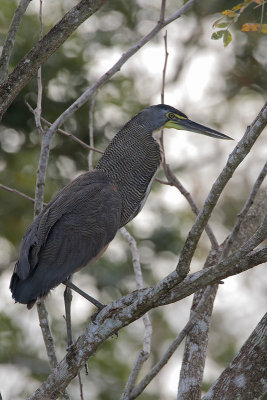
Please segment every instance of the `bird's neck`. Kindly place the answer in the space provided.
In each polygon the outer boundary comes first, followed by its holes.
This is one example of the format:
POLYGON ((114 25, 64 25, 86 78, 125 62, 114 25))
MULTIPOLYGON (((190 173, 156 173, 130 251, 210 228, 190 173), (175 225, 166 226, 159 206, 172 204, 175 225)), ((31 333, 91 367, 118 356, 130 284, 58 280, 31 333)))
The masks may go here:
POLYGON ((109 145, 95 168, 102 170, 112 179, 121 195, 123 204, 123 210, 121 220, 121 227, 128 222, 140 211, 144 204, 147 196, 150 190, 152 181, 161 162, 161 155, 159 146, 152 136, 152 132, 146 131, 143 126, 137 126, 128 130, 126 125, 122 130, 118 132, 109 145))

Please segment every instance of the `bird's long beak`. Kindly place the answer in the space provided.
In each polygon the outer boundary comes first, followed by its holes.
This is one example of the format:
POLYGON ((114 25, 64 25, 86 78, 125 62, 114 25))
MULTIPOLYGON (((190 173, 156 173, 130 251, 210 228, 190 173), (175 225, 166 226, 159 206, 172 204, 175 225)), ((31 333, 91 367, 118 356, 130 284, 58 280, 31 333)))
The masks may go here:
POLYGON ((187 118, 179 118, 177 117, 176 119, 170 120, 166 123, 164 127, 168 128, 172 128, 180 130, 186 130, 216 138, 228 140, 233 140, 232 138, 228 136, 213 129, 209 128, 205 126, 192 121, 187 118))

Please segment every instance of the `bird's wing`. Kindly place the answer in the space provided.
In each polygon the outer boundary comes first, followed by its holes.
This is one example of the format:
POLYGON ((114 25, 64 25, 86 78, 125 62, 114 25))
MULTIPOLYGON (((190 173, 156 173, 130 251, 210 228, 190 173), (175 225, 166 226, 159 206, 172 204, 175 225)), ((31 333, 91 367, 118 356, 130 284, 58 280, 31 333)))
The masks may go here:
POLYGON ((44 281, 45 280, 50 288, 65 280, 72 272, 85 265, 99 254, 114 237, 120 225, 121 209, 121 198, 116 188, 105 174, 99 170, 89 173, 83 174, 68 185, 54 198, 34 221, 23 239, 20 252, 20 256, 14 272, 20 279, 25 280, 29 275, 33 276, 38 268, 39 279, 43 286, 47 286, 44 281))

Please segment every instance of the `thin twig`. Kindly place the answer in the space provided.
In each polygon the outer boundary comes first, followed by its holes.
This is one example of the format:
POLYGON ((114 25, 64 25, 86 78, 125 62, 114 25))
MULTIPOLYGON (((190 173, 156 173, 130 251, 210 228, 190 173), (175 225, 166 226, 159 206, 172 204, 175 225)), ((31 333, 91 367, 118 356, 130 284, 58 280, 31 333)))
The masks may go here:
POLYGON ((241 211, 237 216, 237 219, 233 229, 226 242, 224 248, 222 256, 223 258, 227 256, 231 248, 233 243, 236 238, 241 226, 241 224, 248 212, 253 203, 261 185, 266 176, 267 172, 267 162, 266 162, 260 173, 257 178, 254 184, 250 194, 241 211))
POLYGON ((93 152, 92 148, 94 147, 94 135, 93 120, 95 101, 96 97, 94 96, 93 96, 90 103, 89 114, 89 144, 91 148, 89 151, 88 158, 88 163, 89 171, 91 171, 94 169, 93 162, 93 152))
MULTIPOLYGON (((37 73, 37 82, 38 86, 37 99, 37 105, 35 111, 34 109, 34 114, 36 126, 38 130, 41 135, 43 134, 43 130, 40 119, 42 110, 42 67, 40 66, 37 73)), ((44 0, 39 0, 40 7, 39 8, 39 15, 40 27, 39 36, 41 40, 43 37, 43 30, 42 9, 42 1, 44 0)))
POLYGON ((166 1, 167 0, 162 0, 161 3, 160 17, 159 21, 162 22, 164 21, 165 17, 166 1))
POLYGON ((140 382, 133 390, 130 394, 129 400, 133 400, 142 393, 147 386, 152 380, 160 371, 167 363, 178 347, 184 339, 186 335, 190 332, 193 326, 195 325, 196 321, 200 319, 202 313, 205 308, 210 296, 212 291, 212 287, 210 286, 205 289, 204 294, 196 309, 192 312, 189 320, 177 337, 169 347, 161 359, 154 366, 150 371, 140 382))
POLYGON ((34 203, 35 199, 17 190, 6 186, 2 184, 0 184, 0 188, 1 188, 9 192, 11 192, 32 202, 33 203, 34 203))
MULTIPOLYGON (((73 295, 72 297, 72 292, 71 288, 66 285, 66 287, 64 293, 65 314, 66 327, 67 333, 67 344, 68 346, 67 351, 71 350, 71 347, 73 343, 72 329, 71 318, 71 306, 73 295)), ((79 386, 80 392, 80 400, 84 400, 83 392, 83 388, 81 376, 81 372, 79 371, 77 375, 78 375, 79 386)), ((72 274, 68 279, 68 282, 71 282, 72 278, 72 274)))
POLYGON ((167 29, 163 38, 164 38, 164 46, 165 52, 164 65, 162 73, 162 81, 161 98, 161 103, 164 104, 165 100, 165 89, 166 79, 167 65, 169 53, 168 54, 167 37, 167 29))
MULTIPOLYGON (((164 44, 165 54, 163 70, 162 75, 162 80, 161 99, 161 103, 164 104, 165 100, 164 98, 165 90, 166 75, 167 67, 168 56, 169 56, 167 45, 167 32, 166 30, 164 37, 164 44)), ((166 158, 164 146, 164 129, 161 129, 160 134, 160 145, 162 153, 162 161, 163 167, 165 166, 166 162, 166 158)), ((162 1, 162 7, 161 9, 163 13, 163 16, 161 16, 162 19, 164 16, 165 5, 165 1, 163 0, 162 1)))
MULTIPOLYGON (((88 150, 91 150, 98 153, 103 154, 104 152, 91 146, 90 146, 78 138, 74 135, 60 128, 56 131, 70 138, 74 141, 78 143, 83 147, 88 150)), ((49 127, 53 124, 47 120, 43 117, 39 118, 49 127)), ((27 101, 25 102, 31 112, 34 114, 34 111, 30 104, 27 101)))
MULTIPOLYGON (((175 176, 166 162, 166 158, 164 148, 164 131, 165 130, 161 129, 160 138, 160 142, 162 153, 162 163, 166 178, 170 184, 174 186, 182 193, 189 203, 193 212, 197 215, 199 211, 192 197, 189 192, 185 190, 185 189, 175 176)), ((165 99, 164 99, 166 79, 167 64, 169 55, 168 51, 167 34, 166 30, 164 37, 164 46, 165 52, 164 65, 162 73, 162 78, 161 99, 161 103, 164 104, 165 99)), ((213 248, 218 248, 218 243, 213 232, 208 224, 205 229, 210 241, 213 248)), ((161 15, 161 20, 164 17, 165 3, 163 0, 162 1, 161 13, 163 13, 163 17, 161 15)))
POLYGON ((9 28, 5 42, 3 46, 1 55, 0 60, 0 83, 6 76, 8 71, 8 67, 11 54, 14 46, 16 34, 18 30, 21 20, 31 0, 20 0, 20 2, 15 12, 9 28))
MULTIPOLYGON (((188 202, 194 214, 197 215, 199 214, 199 210, 191 195, 185 188, 180 181, 174 174, 168 164, 165 164, 164 167, 165 174, 167 178, 170 185, 176 187, 185 198, 188 202)), ((205 227, 205 230, 210 241, 212 248, 217 249, 218 249, 219 245, 215 236, 209 224, 207 223, 205 227)))
MULTIPOLYGON (((151 349, 152 325, 149 318, 148 313, 147 313, 142 317, 145 329, 144 335, 143 348, 139 353, 137 357, 128 379, 121 397, 121 400, 125 400, 129 398, 129 394, 133 388, 142 367, 144 363, 149 357, 151 349)), ((123 237, 128 241, 129 245, 132 255, 132 259, 135 276, 136 279, 137 289, 141 289, 144 287, 141 267, 139 254, 136 242, 132 235, 124 227, 120 229, 120 231, 123 237)))
POLYGON ((37 302, 37 307, 39 319, 40 327, 42 332, 45 345, 48 358, 51 369, 52 370, 56 367, 58 362, 55 350, 54 342, 49 325, 48 320, 48 315, 45 305, 44 307, 44 302, 42 299, 38 299, 37 302), (43 304, 43 307, 40 305, 43 304))

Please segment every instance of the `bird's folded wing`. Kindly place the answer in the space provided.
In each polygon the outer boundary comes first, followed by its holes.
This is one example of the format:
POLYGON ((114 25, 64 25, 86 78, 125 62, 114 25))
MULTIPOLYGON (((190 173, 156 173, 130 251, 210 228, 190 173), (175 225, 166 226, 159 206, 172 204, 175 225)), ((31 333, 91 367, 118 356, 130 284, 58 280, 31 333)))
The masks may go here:
POLYGON ((89 173, 83 174, 68 185, 53 199, 31 225, 23 239, 19 259, 14 272, 24 281, 35 269, 46 271, 48 280, 54 280, 53 275, 57 275, 57 279, 64 279, 77 269, 87 264, 91 259, 95 258, 114 237, 120 225, 121 211, 121 198, 115 187, 106 175, 100 171, 96 171, 89 173))

